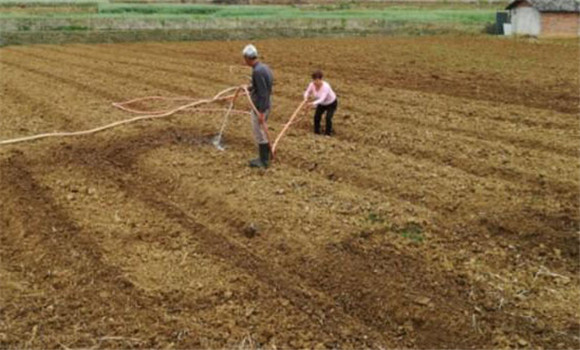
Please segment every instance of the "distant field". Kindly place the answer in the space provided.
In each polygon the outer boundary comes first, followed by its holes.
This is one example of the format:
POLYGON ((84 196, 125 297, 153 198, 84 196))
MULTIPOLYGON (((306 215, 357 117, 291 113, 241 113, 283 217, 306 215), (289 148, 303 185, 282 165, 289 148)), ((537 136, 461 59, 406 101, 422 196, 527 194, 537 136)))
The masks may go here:
POLYGON ((212 0, 197 0, 205 3, 180 3, 155 1, 143 3, 90 0, 72 1, 68 0, 46 1, 41 0, 27 1, 0 0, 0 45, 40 43, 141 41, 146 40, 178 41, 185 40, 224 40, 250 38, 337 35, 370 35, 374 34, 403 35, 414 35, 482 33, 493 24, 496 11, 504 6, 504 2, 487 2, 457 3, 437 1, 431 2, 349 2, 343 1, 310 3, 298 5, 258 5, 266 1, 252 1, 253 5, 235 5, 211 4, 212 0))
POLYGON ((394 20, 435 21, 466 22, 484 22, 493 20, 494 10, 486 9, 454 10, 445 9, 427 11, 423 9, 411 7, 389 7, 381 10, 373 9, 349 8, 303 8, 288 6, 258 6, 252 5, 248 6, 206 5, 149 5, 101 4, 99 8, 99 14, 124 14, 141 15, 145 14, 152 15, 177 15, 184 14, 205 17, 238 17, 301 18, 305 17, 312 18, 376 18, 394 20))
POLYGON ((373 9, 350 6, 333 6, 301 7, 282 5, 221 5, 187 4, 128 4, 94 3, 87 2, 75 4, 65 2, 53 3, 38 3, 34 5, 8 7, 4 1, 4 9, 0 9, 0 18, 45 17, 109 17, 130 16, 135 17, 144 16, 148 17, 155 16, 165 17, 180 16, 194 17, 198 19, 210 18, 372 18, 399 21, 412 21, 435 22, 482 23, 493 21, 495 10, 490 8, 434 9, 426 9, 415 6, 395 6, 378 9, 373 9))

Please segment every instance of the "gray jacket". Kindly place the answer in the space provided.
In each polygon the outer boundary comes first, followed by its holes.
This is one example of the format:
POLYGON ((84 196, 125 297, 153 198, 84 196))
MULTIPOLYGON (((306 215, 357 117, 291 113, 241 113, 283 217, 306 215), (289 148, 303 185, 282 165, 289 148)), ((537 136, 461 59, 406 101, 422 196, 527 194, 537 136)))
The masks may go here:
POLYGON ((273 76, 269 67, 261 62, 257 62, 253 67, 252 74, 252 84, 250 89, 252 100, 259 112, 263 113, 271 108, 271 97, 273 81, 273 76))

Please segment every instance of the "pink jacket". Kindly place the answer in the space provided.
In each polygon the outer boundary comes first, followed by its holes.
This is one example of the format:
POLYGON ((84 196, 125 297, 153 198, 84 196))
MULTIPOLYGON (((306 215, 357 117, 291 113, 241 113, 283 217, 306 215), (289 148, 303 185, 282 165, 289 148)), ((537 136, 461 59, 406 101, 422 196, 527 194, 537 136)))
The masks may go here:
POLYGON ((313 105, 321 105, 326 106, 332 104, 336 99, 336 95, 330 86, 326 81, 323 81, 321 88, 317 91, 315 86, 313 82, 310 83, 307 89, 304 94, 305 99, 312 95, 317 99, 313 103, 313 105))

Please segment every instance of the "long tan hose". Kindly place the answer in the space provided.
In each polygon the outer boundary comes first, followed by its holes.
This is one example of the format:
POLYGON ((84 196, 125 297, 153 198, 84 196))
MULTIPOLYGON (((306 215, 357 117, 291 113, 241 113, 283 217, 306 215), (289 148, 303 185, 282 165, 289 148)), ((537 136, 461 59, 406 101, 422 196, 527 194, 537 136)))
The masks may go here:
MULTIPOLYGON (((137 121, 167 117, 184 110, 193 108, 214 102, 228 99, 233 97, 233 95, 223 97, 224 94, 233 90, 238 89, 238 86, 221 91, 211 99, 199 100, 183 105, 168 111, 158 112, 154 112, 147 115, 135 117, 130 119, 115 122, 102 126, 87 130, 72 132, 63 132, 47 133, 24 137, 0 141, 0 145, 5 145, 31 141, 45 138, 56 137, 64 137, 85 135, 95 133, 122 125, 132 123, 137 121)), ((133 103, 139 100, 150 99, 153 98, 146 98, 142 99, 137 99, 121 103, 113 103, 114 106, 121 109, 128 110, 123 106, 129 103, 133 103)), ((153 99, 163 99, 165 98, 155 96, 153 99)))
MULTIPOLYGON (((232 109, 240 91, 242 90, 255 114, 260 115, 260 113, 252 102, 250 94, 246 86, 242 85, 228 88, 221 91, 210 99, 197 100, 187 97, 182 97, 170 98, 158 96, 152 96, 134 99, 128 101, 117 103, 112 103, 115 107, 128 112, 138 114, 146 114, 129 119, 115 122, 105 125, 87 130, 72 132, 64 132, 46 133, 30 136, 0 141, 0 146, 32 141, 40 139, 55 137, 66 137, 92 134, 119 126, 143 120, 168 117, 179 112, 190 109, 194 112, 213 111, 226 111, 226 118, 231 113, 239 113, 248 114, 248 112, 232 109), (142 111, 128 107, 128 105, 149 100, 190 101, 191 102, 169 110, 149 111, 142 111), (199 109, 200 106, 224 100, 232 100, 228 109, 199 109), (228 93, 235 90, 233 94, 225 95, 228 93)), ((293 124, 294 120, 307 101, 303 101, 295 111, 276 138, 274 144, 271 143, 267 124, 265 120, 260 120, 260 124, 266 135, 273 159, 276 154, 277 147, 281 139, 290 126, 293 124)))
POLYGON ((307 102, 306 98, 297 108, 292 115, 288 121, 278 135, 275 140, 272 146, 272 152, 273 158, 275 158, 277 149, 277 146, 279 142, 284 135, 285 133, 294 122, 295 118, 299 115, 299 113, 307 102))

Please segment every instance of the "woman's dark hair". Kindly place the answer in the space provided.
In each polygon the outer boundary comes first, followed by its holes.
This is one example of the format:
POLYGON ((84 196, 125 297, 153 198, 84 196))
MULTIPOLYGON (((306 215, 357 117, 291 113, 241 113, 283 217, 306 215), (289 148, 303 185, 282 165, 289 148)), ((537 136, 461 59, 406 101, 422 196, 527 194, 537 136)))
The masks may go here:
POLYGON ((317 79, 321 79, 323 78, 323 74, 321 70, 317 70, 313 72, 312 75, 311 74, 313 80, 317 79))

